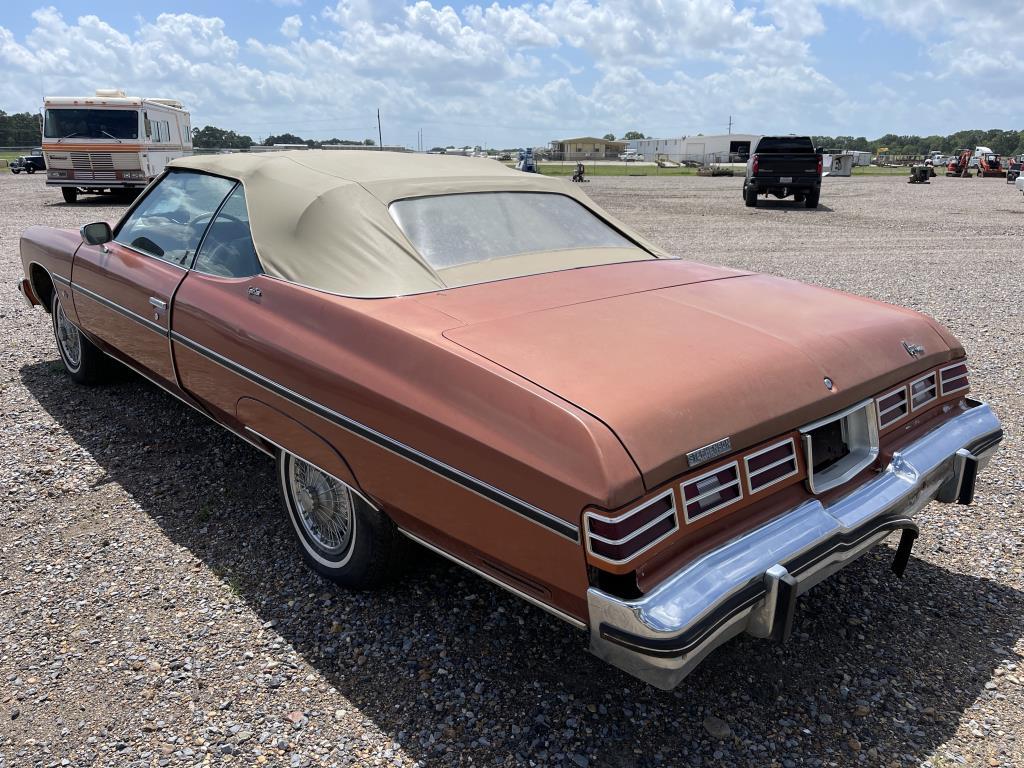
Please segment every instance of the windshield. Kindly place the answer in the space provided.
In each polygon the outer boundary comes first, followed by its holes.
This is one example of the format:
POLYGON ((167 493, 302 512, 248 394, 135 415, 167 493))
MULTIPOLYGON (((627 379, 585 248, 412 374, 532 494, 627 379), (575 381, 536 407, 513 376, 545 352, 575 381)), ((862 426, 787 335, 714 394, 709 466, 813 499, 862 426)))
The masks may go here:
POLYGON ((436 270, 530 253, 599 248, 624 248, 647 254, 574 200, 562 194, 546 193, 499 192, 444 195, 400 200, 391 204, 390 210, 395 221, 426 261, 436 270))
POLYGON ((122 109, 47 109, 45 113, 44 137, 58 139, 67 137, 97 139, 137 139, 139 135, 139 114, 138 110, 122 109))

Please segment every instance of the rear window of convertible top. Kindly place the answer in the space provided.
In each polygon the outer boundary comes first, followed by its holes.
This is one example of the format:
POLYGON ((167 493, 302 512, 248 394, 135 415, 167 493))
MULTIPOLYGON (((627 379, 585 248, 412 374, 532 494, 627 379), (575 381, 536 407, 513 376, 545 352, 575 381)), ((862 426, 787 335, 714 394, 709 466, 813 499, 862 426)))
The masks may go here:
POLYGON ((413 198, 395 201, 389 206, 392 216, 409 240, 431 267, 438 270, 529 253, 575 249, 624 248, 646 253, 575 200, 557 193, 509 192, 481 192, 413 198))

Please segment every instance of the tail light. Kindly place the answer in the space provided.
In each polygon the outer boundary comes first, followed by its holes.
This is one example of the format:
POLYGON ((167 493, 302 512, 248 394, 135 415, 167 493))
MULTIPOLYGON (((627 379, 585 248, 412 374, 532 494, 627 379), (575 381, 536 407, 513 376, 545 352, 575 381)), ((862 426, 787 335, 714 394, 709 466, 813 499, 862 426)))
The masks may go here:
POLYGON ((749 492, 753 494, 795 475, 799 472, 794 440, 790 438, 748 455, 744 458, 749 492))
POLYGON ((969 388, 968 374, 966 363, 961 362, 940 369, 939 374, 941 389, 941 394, 944 396, 960 391, 965 390, 969 388))
POLYGON ((625 562, 650 548, 677 530, 679 526, 673 491, 670 489, 652 499, 615 517, 608 517, 589 510, 584 515, 589 550, 594 555, 614 564, 625 562))
POLYGON ((817 158, 817 175, 821 176, 823 169, 823 158, 819 155, 817 158))
POLYGON ((895 423, 909 413, 907 389, 904 385, 898 389, 876 398, 876 409, 878 413, 879 428, 883 429, 895 423))
POLYGON ((688 523, 740 500, 743 495, 739 477, 738 462, 731 463, 681 484, 683 499, 685 518, 688 523))
POLYGON ((937 399, 938 395, 935 372, 934 371, 910 383, 911 401, 911 409, 915 411, 932 401, 937 399))
POLYGON ((756 153, 752 157, 752 174, 755 175, 758 173, 759 167, 759 157, 756 153))

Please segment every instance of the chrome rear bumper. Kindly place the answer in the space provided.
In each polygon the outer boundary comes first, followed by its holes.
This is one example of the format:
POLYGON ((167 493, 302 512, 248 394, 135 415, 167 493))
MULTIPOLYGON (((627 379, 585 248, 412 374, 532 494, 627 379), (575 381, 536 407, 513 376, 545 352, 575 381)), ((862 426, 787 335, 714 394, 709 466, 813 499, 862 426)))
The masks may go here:
POLYGON ((626 600, 589 588, 590 650, 600 658, 661 689, 673 689, 710 651, 742 632, 782 640, 789 637, 796 597, 856 559, 895 530, 904 531, 893 567, 901 575, 918 529, 912 516, 930 501, 971 503, 976 473, 987 464, 1003 436, 999 421, 987 404, 967 399, 957 415, 894 454, 891 463, 884 471, 827 508, 817 500, 807 501, 767 523, 699 557, 639 599, 626 600))

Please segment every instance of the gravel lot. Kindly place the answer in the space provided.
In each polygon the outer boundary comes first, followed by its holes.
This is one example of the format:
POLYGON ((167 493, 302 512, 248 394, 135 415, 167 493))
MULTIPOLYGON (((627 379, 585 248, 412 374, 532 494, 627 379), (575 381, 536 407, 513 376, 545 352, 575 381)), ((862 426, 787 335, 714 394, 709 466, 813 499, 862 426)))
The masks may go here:
POLYGON ((10 287, 19 276, 18 234, 32 224, 71 226, 120 214, 104 201, 68 206, 37 177, 0 175, 0 401, 0 499, 4 499, 0 556, 0 766, 282 765, 846 766, 1024 766, 1024 513, 1021 466, 1022 385, 1024 199, 1000 180, 935 179, 929 186, 910 186, 901 178, 828 179, 817 212, 778 202, 747 210, 736 178, 600 178, 586 188, 600 203, 670 251, 711 262, 781 274, 925 310, 950 327, 970 350, 974 390, 993 404, 1005 422, 1007 441, 980 482, 974 507, 931 505, 921 516, 922 534, 902 583, 887 571, 892 551, 884 545, 800 600, 793 640, 784 647, 743 637, 716 652, 674 693, 659 692, 588 656, 583 635, 436 557, 420 554, 403 583, 382 593, 353 595, 335 588, 302 566, 272 481, 272 461, 156 389, 132 377, 100 389, 77 388, 62 373, 45 312, 28 310, 10 287))

